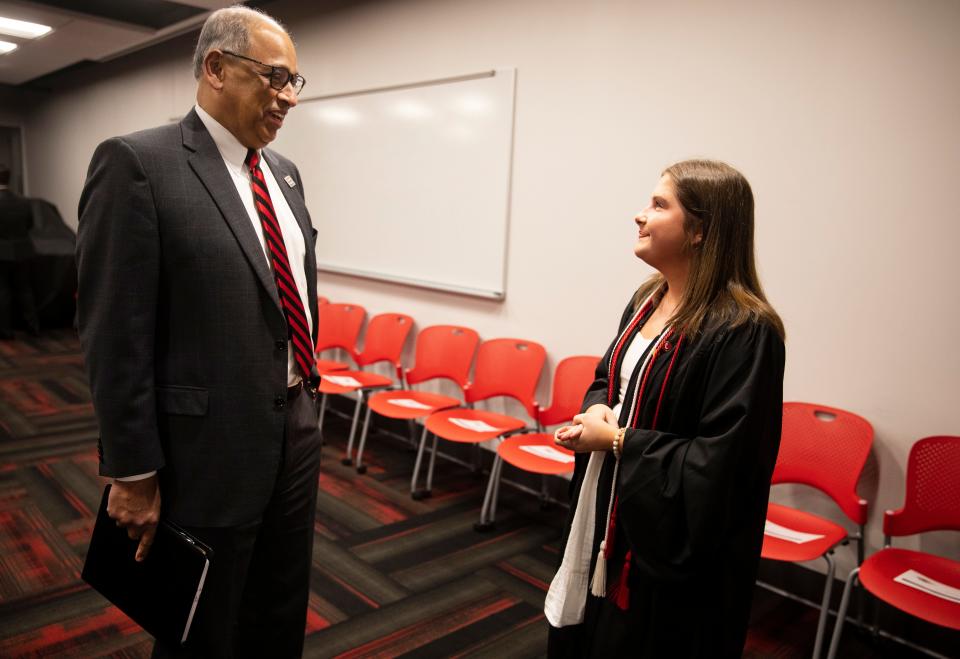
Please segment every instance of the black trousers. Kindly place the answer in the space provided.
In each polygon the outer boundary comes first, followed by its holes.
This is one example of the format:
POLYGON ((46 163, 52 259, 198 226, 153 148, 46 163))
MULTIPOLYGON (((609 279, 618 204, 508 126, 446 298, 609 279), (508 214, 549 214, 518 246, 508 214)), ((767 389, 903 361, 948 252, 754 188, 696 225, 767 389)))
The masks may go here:
POLYGON ((203 658, 253 657, 290 658, 302 655, 310 577, 321 446, 314 398, 302 392, 287 405, 284 453, 272 498, 261 519, 243 526, 226 528, 187 528, 213 549, 214 555, 186 647, 175 648, 156 643, 152 657, 203 658))

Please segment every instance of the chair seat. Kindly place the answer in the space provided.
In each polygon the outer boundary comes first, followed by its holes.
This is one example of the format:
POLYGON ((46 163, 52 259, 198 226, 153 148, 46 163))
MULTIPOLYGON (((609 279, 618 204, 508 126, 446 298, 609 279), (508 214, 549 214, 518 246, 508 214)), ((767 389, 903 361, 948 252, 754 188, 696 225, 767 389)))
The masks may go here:
POLYGON ((762 558, 792 562, 807 561, 817 559, 847 537, 848 533, 843 527, 831 521, 810 513, 770 502, 767 513, 767 521, 800 533, 824 536, 804 542, 795 542, 778 537, 765 532, 761 554, 762 558))
POLYGON ((444 439, 465 443, 477 443, 492 439, 512 430, 519 430, 525 427, 525 422, 517 418, 485 411, 481 411, 464 408, 443 410, 431 415, 426 421, 426 426, 429 431, 444 439), (463 426, 471 424, 476 424, 482 427, 490 427, 477 430, 463 426))
POLYGON ((908 570, 913 570, 928 578, 956 589, 960 589, 960 562, 928 553, 896 548, 886 548, 868 557, 861 567, 859 578, 864 587, 877 597, 895 607, 926 621, 960 631, 960 602, 952 601, 911 586, 893 580, 908 570))
POLYGON ((318 389, 321 393, 332 394, 343 394, 362 389, 389 386, 394 384, 393 380, 389 377, 377 374, 360 371, 342 370, 324 372, 318 389), (358 385, 346 384, 336 381, 340 378, 349 378, 356 381, 358 385))
POLYGON ((321 376, 326 373, 335 371, 346 370, 350 367, 348 363, 331 360, 318 359, 316 362, 317 371, 321 376))
POLYGON ((398 391, 379 392, 369 398, 368 407, 379 414, 390 418, 401 419, 414 419, 428 416, 436 411, 461 405, 462 401, 455 398, 433 393, 402 390, 398 391))
POLYGON ((574 460, 552 459, 523 449, 528 448, 540 449, 559 458, 563 456, 574 457, 574 452, 562 447, 557 446, 552 435, 541 433, 532 433, 513 436, 505 439, 498 447, 498 452, 502 459, 512 465, 529 472, 554 475, 572 473, 575 467, 574 460))

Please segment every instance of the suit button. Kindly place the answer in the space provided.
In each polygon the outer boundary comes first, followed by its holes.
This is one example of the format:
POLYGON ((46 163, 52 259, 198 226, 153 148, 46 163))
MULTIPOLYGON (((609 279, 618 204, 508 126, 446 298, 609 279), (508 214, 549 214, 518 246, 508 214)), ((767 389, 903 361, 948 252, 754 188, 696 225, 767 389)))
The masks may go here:
POLYGON ((278 395, 274 401, 274 406, 276 410, 284 410, 286 402, 286 397, 278 395))
POLYGON ((275 348, 279 351, 285 351, 287 347, 287 341, 283 340, 277 340, 275 343, 275 348))

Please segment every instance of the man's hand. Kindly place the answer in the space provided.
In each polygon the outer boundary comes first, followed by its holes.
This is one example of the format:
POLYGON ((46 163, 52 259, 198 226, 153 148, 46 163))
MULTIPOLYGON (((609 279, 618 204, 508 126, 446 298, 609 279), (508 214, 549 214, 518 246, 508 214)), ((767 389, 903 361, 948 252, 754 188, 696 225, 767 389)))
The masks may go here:
POLYGON ((136 481, 115 481, 110 490, 107 508, 108 516, 115 520, 118 526, 127 529, 128 536, 135 540, 139 539, 139 544, 136 551, 135 560, 140 562, 145 559, 153 542, 160 513, 161 500, 157 474, 144 479, 136 481))

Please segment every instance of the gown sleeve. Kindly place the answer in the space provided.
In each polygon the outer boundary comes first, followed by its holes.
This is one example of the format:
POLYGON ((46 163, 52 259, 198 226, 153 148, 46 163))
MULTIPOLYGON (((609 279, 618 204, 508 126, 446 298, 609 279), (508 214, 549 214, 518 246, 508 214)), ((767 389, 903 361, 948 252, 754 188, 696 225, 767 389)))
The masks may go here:
POLYGON ((703 564, 724 559, 725 552, 750 552, 759 538, 769 490, 769 483, 778 450, 782 417, 783 341, 767 324, 751 323, 718 334, 703 354, 690 357, 706 359, 703 384, 694 395, 681 391, 670 416, 675 418, 696 415, 696 420, 684 426, 697 429, 691 436, 646 429, 629 429, 626 434, 619 475, 620 520, 638 567, 653 579, 684 579, 701 570, 703 564))

